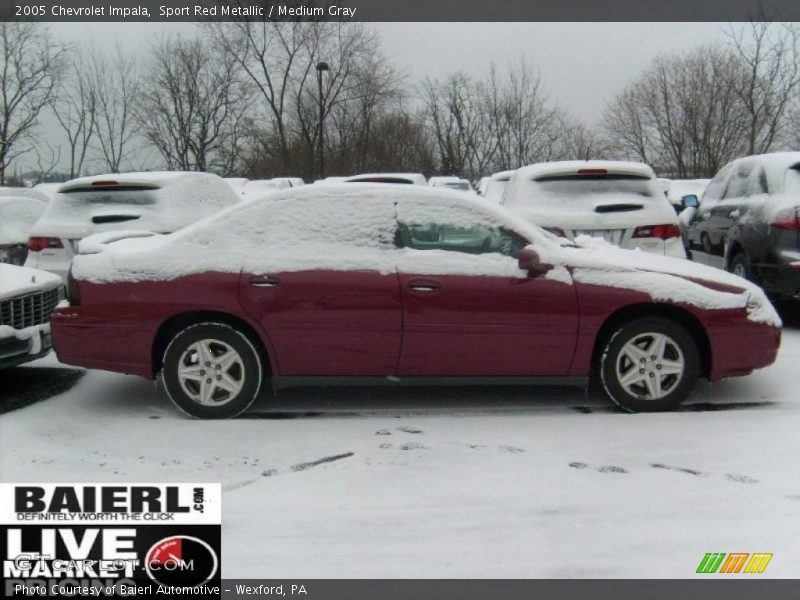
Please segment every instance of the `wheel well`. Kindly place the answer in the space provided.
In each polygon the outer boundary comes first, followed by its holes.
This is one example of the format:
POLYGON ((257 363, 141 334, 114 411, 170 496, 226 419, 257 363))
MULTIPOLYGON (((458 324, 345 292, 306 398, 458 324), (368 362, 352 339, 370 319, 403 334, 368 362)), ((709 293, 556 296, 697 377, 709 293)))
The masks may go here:
POLYGON ((155 374, 159 373, 162 367, 164 353, 173 337, 179 332, 190 325, 206 321, 213 321, 223 323, 235 328, 245 334, 260 354, 267 374, 271 372, 269 356, 259 335, 249 322, 228 313, 213 311, 193 311, 175 315, 163 323, 159 328, 154 339, 152 351, 152 362, 155 374))
POLYGON ((734 240, 731 243, 728 249, 727 254, 725 257, 725 266, 726 270, 730 270, 730 264, 734 256, 738 253, 744 251, 742 246, 739 242, 734 240))
POLYGON ((682 325, 692 337, 697 345, 701 361, 700 370, 701 376, 708 377, 711 370, 711 356, 710 343, 704 327, 700 321, 688 310, 669 304, 648 303, 627 306, 611 314, 604 322, 598 332, 595 342, 592 355, 592 365, 600 364, 598 360, 606 344, 613 334, 624 324, 638 318, 647 317, 661 317, 671 319, 682 325))

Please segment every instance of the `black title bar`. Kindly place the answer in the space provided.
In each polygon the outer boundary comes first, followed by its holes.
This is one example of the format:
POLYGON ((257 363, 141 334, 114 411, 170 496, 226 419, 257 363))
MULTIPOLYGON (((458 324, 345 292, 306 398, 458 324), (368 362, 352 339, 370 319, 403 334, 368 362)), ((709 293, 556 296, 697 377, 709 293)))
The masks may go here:
POLYGON ((325 20, 377 22, 619 22, 693 22, 766 20, 775 21, 800 21, 800 3, 796 0, 666 0, 437 0, 300 0, 0 0, 0 21, 28 20, 56 22, 158 22, 229 21, 243 20, 298 21, 325 20))

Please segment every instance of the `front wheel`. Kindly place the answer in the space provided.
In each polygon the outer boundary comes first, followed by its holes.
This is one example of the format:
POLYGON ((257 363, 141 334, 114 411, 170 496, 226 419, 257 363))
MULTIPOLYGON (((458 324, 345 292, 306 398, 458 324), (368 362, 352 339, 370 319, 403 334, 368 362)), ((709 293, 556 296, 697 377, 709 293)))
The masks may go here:
POLYGON ((731 259, 729 265, 729 270, 734 274, 745 279, 751 279, 751 271, 748 259, 745 253, 740 251, 735 254, 731 259))
POLYGON ((601 356, 600 375, 603 388, 612 401, 625 410, 631 412, 655 412, 675 409, 691 393, 699 376, 700 362, 697 346, 692 337, 680 324, 665 318, 641 318, 630 322, 620 327, 607 342, 601 356))
POLYGON ((187 327, 174 336, 166 350, 163 362, 163 380, 168 396, 178 408, 192 417, 210 419, 235 417, 251 406, 260 392, 263 377, 261 356, 246 335, 233 327, 222 323, 204 322, 187 327))

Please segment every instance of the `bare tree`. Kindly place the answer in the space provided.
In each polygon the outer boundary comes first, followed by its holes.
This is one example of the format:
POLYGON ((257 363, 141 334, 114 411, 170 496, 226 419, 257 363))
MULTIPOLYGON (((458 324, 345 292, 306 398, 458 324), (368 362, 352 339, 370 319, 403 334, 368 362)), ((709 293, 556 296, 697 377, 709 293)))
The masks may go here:
POLYGON ((52 40, 48 27, 34 22, 1 22, 0 27, 0 52, 2 56, 0 68, 0 185, 5 184, 6 170, 13 161, 33 149, 34 134, 43 109, 51 103, 62 71, 66 47, 52 40))
POLYGON ((114 173, 119 172, 123 161, 130 160, 136 135, 135 122, 135 110, 139 95, 138 66, 136 61, 125 53, 118 44, 114 52, 109 55, 102 54, 94 47, 90 52, 90 75, 92 79, 95 95, 96 127, 97 150, 104 169, 114 173))
POLYGON ((243 82, 239 71, 222 51, 208 46, 199 40, 174 36, 163 38, 154 45, 151 52, 151 60, 140 88, 139 120, 146 139, 156 147, 170 169, 215 171, 228 176, 235 168, 242 144, 242 122, 249 107, 249 87, 243 82))
POLYGON ((770 151, 779 139, 800 85, 800 29, 796 23, 770 23, 767 15, 762 10, 755 19, 740 27, 731 26, 728 33, 731 45, 741 64, 741 69, 736 82, 736 92, 747 113, 747 154, 758 154, 770 151))
POLYGON ((651 165, 663 174, 682 178, 711 176, 726 162, 742 153, 745 112, 735 92, 741 69, 735 55, 725 47, 717 45, 703 47, 681 55, 657 57, 646 70, 619 94, 607 107, 602 122, 608 146, 617 157, 640 160, 651 165))
POLYGON ((69 178, 77 177, 82 171, 92 141, 96 132, 97 122, 95 78, 86 75, 88 70, 82 56, 73 54, 73 61, 66 73, 66 80, 59 93, 52 103, 52 110, 59 125, 66 137, 69 154, 69 178))

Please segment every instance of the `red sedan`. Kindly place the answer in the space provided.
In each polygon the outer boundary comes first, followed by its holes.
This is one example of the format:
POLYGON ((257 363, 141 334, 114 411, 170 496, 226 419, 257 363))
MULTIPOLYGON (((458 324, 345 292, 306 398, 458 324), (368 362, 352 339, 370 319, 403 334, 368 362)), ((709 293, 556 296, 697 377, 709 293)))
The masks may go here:
POLYGON ((154 378, 160 374, 172 402, 191 416, 205 418, 234 417, 247 409, 264 388, 303 382, 401 382, 416 378, 434 383, 511 382, 587 385, 596 380, 610 399, 628 411, 671 410, 689 396, 699 376, 712 380, 745 374, 774 362, 780 341, 780 320, 761 289, 739 277, 683 260, 618 249, 597 238, 577 238, 574 243, 552 235, 500 208, 464 194, 405 186, 342 184, 304 187, 239 205, 169 235, 100 234, 83 240, 72 267, 69 285, 71 306, 57 310, 52 321, 54 345, 61 362, 154 378))

